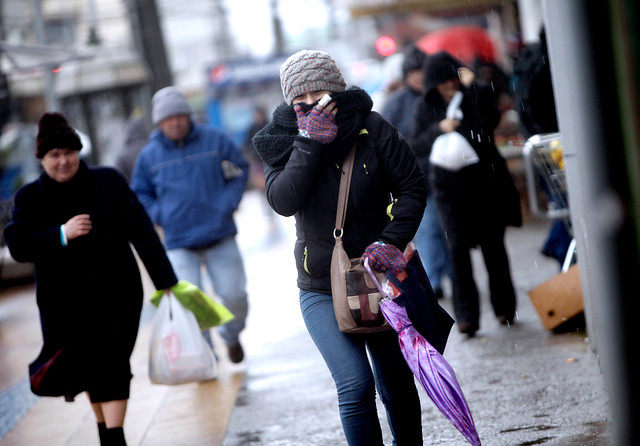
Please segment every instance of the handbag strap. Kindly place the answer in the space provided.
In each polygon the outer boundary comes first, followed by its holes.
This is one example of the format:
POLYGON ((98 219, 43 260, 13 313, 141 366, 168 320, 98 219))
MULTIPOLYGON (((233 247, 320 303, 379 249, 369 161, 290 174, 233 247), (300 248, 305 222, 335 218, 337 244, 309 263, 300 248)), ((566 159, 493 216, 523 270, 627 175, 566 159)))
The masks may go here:
POLYGON ((334 233, 334 238, 341 238, 343 234, 343 228, 346 215, 347 205, 355 155, 356 147, 356 142, 349 151, 343 163, 339 189, 336 219, 334 233))

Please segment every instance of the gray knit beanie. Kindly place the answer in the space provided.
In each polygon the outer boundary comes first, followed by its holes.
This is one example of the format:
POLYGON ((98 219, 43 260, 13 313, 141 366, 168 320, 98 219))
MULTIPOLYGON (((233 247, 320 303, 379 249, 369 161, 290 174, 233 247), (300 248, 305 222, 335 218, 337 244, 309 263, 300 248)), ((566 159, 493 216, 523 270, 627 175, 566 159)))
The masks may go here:
POLYGON ((166 118, 177 115, 191 115, 192 112, 186 97, 182 91, 176 87, 170 86, 157 91, 152 98, 152 120, 154 125, 156 125, 166 118))
POLYGON ((305 93, 309 92, 326 90, 332 92, 341 92, 345 90, 346 84, 341 73, 334 60, 328 53, 322 51, 310 50, 301 50, 288 58, 283 64, 280 69, 280 76, 282 89, 285 100, 287 104, 291 105, 294 98, 305 93))

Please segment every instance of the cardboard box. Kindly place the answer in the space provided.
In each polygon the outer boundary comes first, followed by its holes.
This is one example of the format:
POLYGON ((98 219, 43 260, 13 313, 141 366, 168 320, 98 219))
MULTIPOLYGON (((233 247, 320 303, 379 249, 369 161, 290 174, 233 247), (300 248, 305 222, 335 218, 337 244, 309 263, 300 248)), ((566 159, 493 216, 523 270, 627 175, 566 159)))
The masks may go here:
POLYGON ((566 273, 560 273, 530 291, 529 294, 531 300, 539 315, 544 326, 547 330, 551 330, 555 329, 562 324, 583 313, 584 309, 583 297, 581 285, 578 264, 573 264, 566 273))

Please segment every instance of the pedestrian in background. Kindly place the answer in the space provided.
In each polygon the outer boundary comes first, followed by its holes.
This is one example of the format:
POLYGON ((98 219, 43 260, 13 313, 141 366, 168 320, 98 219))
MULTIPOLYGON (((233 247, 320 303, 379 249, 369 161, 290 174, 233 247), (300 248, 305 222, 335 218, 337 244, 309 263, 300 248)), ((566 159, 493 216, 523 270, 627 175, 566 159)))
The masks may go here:
POLYGON ((414 121, 415 104, 421 93, 423 86, 423 75, 424 65, 426 61, 427 55, 414 44, 410 44, 403 51, 402 73, 403 77, 403 86, 393 92, 386 102, 381 112, 382 116, 390 122, 405 138, 409 137, 414 121))
POLYGON ((425 188, 423 176, 408 145, 391 125, 372 109, 372 100, 365 91, 357 87, 348 89, 341 73, 332 57, 323 51, 303 50, 289 57, 280 68, 281 84, 285 101, 274 110, 272 121, 253 138, 254 144, 265 164, 266 191, 269 202, 276 212, 285 216, 296 216, 297 239, 294 252, 297 267, 301 309, 307 329, 329 368, 336 385, 342 426, 349 445, 382 445, 382 435, 376 407, 376 385, 386 410, 395 445, 422 445, 421 407, 413 376, 402 356, 396 333, 389 331, 367 334, 345 334, 338 329, 331 292, 330 270, 339 186, 344 158, 353 146, 357 144, 343 237, 344 246, 349 257, 370 257, 379 270, 403 268, 404 258, 402 251, 415 234, 425 202, 425 188), (331 94, 332 100, 325 108, 317 102, 326 94, 331 94))
MULTIPOLYGON (((424 83, 424 67, 428 56, 412 43, 404 52, 403 71, 405 86, 396 92, 388 101, 382 113, 398 130, 405 137, 411 142, 413 127, 414 127, 417 103, 420 97, 424 83)), ((443 296, 442 282, 444 276, 449 275, 449 256, 444 240, 444 236, 437 210, 437 205, 428 192, 427 202, 422 219, 414 240, 422 261, 435 293, 439 297, 443 296)), ((412 148, 417 156, 419 165, 425 174, 425 182, 427 182, 428 161, 425 150, 417 150, 412 144, 412 148)))
MULTIPOLYGON (((131 185, 154 223, 162 228, 168 256, 179 277, 202 288, 201 267, 206 268, 216 294, 235 316, 234 320, 217 329, 227 346, 229 358, 234 363, 241 362, 245 355, 238 336, 244 328, 248 309, 244 263, 235 238, 237 231, 233 215, 239 205, 245 189, 248 173, 248 166, 240 150, 226 135, 208 125, 195 123, 191 118, 191 109, 183 92, 175 87, 167 87, 156 92, 152 99, 152 122, 159 127, 153 132, 147 145, 142 149, 135 164, 131 185)), ((210 334, 208 330, 202 333, 213 348, 210 334)))
POLYGON ((458 171, 450 171, 429 163, 428 175, 445 233, 445 237, 451 258, 451 271, 454 311, 459 331, 473 337, 479 328, 480 307, 478 291, 473 276, 470 249, 480 246, 489 277, 491 301, 496 317, 505 326, 514 322, 516 301, 504 239, 505 228, 509 225, 520 226, 522 222, 519 196, 505 162, 494 143, 493 134, 500 117, 491 87, 472 81, 461 83, 460 74, 467 76, 471 73, 463 64, 445 51, 430 55, 425 67, 425 84, 422 97, 418 104, 413 142, 414 151, 424 150, 427 160, 436 137, 449 132, 459 132, 469 143, 480 161, 458 171), (460 108, 462 118, 446 118, 447 106, 457 91, 464 93, 460 108))
POLYGON ((249 164, 249 183, 259 194, 259 204, 262 210, 266 225, 266 237, 269 239, 276 236, 278 232, 278 223, 276 215, 267 202, 265 192, 264 165, 253 144, 252 139, 268 123, 266 111, 261 106, 256 106, 252 123, 247 132, 245 142, 243 146, 243 153, 249 164))
POLYGON ((242 150, 245 158, 249 164, 249 182, 250 186, 264 193, 264 166, 253 145, 252 138, 268 123, 266 111, 261 107, 257 106, 254 110, 252 122, 247 131, 245 141, 242 150))
POLYGON ((127 122, 124 145, 115 162, 115 166, 130 182, 137 156, 148 140, 150 130, 147 125, 146 120, 139 111, 135 111, 127 122))
POLYGON ((73 378, 72 382, 61 383, 67 401, 72 401, 80 392, 87 391, 98 425, 101 445, 126 445, 123 428, 130 388, 131 373, 130 358, 137 336, 142 305, 143 289, 137 262, 130 247, 130 242, 135 247, 157 289, 168 289, 177 283, 177 279, 151 221, 122 175, 112 168, 90 168, 78 157, 82 146, 78 135, 60 113, 46 113, 39 122, 36 155, 41 161, 44 171, 37 180, 22 187, 16 194, 12 220, 3 232, 12 256, 18 261, 34 263, 36 272, 36 293, 43 337, 43 347, 35 363, 42 364, 51 359, 61 348, 65 356, 64 375, 73 378))

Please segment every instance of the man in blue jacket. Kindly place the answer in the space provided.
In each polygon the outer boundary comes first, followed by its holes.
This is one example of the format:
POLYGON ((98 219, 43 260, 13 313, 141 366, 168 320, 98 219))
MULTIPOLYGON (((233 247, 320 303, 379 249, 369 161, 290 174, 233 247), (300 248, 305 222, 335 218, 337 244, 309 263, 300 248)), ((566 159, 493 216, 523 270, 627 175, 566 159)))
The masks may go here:
MULTIPOLYGON (((205 266, 213 284, 214 291, 235 316, 234 320, 218 329, 227 346, 230 360, 235 363, 242 361, 244 353, 238 337, 244 327, 248 308, 245 271, 242 258, 235 239, 237 231, 233 216, 242 198, 248 174, 248 166, 239 148, 221 132, 207 125, 195 123, 191 118, 191 109, 185 96, 177 87, 167 87, 156 92, 152 99, 152 120, 159 128, 152 133, 149 141, 140 153, 134 168, 131 185, 154 223, 162 228, 169 258, 178 277, 202 288, 201 267, 205 266)), ((203 335, 212 346, 210 333, 206 330, 203 335)))

